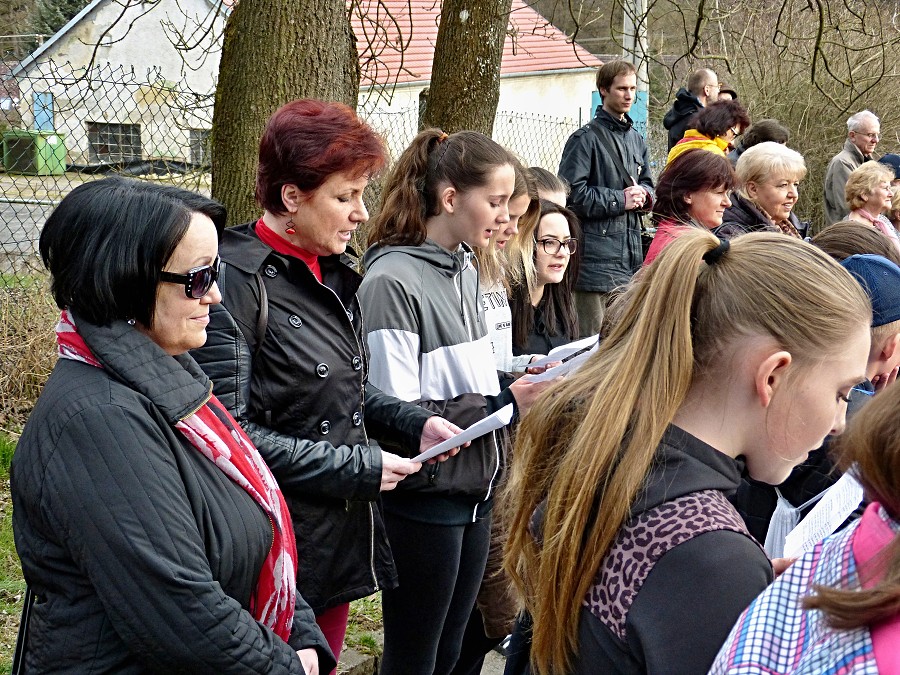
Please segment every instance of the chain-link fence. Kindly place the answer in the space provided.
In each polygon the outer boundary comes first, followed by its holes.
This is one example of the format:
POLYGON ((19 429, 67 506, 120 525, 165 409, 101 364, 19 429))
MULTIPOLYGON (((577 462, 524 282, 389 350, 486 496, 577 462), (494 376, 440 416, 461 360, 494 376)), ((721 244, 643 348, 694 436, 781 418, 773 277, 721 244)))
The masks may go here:
MULTIPOLYGON (((210 186, 210 131, 212 124, 213 92, 194 92, 184 83, 165 80, 157 68, 138 73, 132 68, 102 64, 83 69, 51 62, 33 63, 26 61, 0 64, 0 133, 2 137, 2 168, 0 172, 0 286, 28 285, 42 271, 37 258, 37 242, 41 226, 54 206, 75 186, 111 173, 174 184, 209 194, 210 186)), ((498 112, 493 137, 519 155, 528 164, 555 170, 566 138, 579 126, 578 121, 524 113, 498 112)), ((397 157, 416 135, 419 111, 414 107, 399 111, 363 108, 360 112, 386 138, 392 157, 397 157)))

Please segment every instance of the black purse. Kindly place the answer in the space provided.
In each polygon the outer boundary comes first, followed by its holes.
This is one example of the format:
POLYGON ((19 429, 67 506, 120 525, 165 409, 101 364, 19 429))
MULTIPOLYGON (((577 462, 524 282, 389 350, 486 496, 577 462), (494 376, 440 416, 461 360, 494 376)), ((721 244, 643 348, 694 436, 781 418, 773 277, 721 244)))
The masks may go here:
POLYGON ((11 675, 21 675, 24 671, 24 661, 26 652, 31 610, 35 600, 35 596, 30 586, 26 586, 24 601, 11 668, 11 675))

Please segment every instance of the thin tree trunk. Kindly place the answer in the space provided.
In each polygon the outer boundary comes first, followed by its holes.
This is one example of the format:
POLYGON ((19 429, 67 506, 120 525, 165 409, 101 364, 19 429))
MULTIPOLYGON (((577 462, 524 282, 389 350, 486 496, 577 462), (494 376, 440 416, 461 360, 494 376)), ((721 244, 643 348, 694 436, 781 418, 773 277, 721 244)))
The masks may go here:
POLYGON ((230 225, 255 219, 260 213, 254 195, 259 140, 266 121, 275 110, 286 102, 301 98, 314 98, 343 102, 356 107, 359 79, 358 55, 344 0, 243 0, 237 4, 226 25, 215 100, 212 137, 212 195, 228 207, 230 225))
POLYGON ((436 44, 430 89, 426 110, 422 116, 423 126, 437 126, 450 133, 464 129, 470 129, 491 135, 499 98, 500 68, 512 0, 444 0, 436 44))

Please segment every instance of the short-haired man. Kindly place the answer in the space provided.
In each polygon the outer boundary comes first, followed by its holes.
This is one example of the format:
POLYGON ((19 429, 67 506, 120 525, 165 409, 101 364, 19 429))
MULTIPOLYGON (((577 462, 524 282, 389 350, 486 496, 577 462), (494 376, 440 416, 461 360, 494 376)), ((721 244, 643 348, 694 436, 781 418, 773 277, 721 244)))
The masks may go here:
POLYGON ((653 183, 649 168, 648 150, 642 136, 635 130, 628 114, 636 96, 636 70, 630 62, 612 60, 599 69, 596 84, 603 101, 592 121, 573 133, 565 144, 558 173, 572 187, 567 204, 581 219, 583 232, 582 261, 575 289, 575 296, 581 336, 599 333, 610 291, 628 282, 641 265, 643 257, 641 242, 641 211, 650 210, 653 194, 653 183))
POLYGON ((827 169, 824 183, 825 225, 830 225, 847 217, 849 210, 845 196, 845 186, 850 173, 864 162, 872 159, 872 153, 877 145, 880 137, 880 122, 878 117, 868 110, 863 110, 853 115, 847 120, 848 136, 841 151, 831 159, 827 169))
POLYGON ((696 112, 718 99, 720 87, 716 73, 709 69, 701 69, 696 71, 689 77, 686 88, 682 87, 677 93, 672 107, 664 117, 663 125, 668 131, 668 147, 669 151, 684 136, 684 132, 689 128, 690 120, 696 112))

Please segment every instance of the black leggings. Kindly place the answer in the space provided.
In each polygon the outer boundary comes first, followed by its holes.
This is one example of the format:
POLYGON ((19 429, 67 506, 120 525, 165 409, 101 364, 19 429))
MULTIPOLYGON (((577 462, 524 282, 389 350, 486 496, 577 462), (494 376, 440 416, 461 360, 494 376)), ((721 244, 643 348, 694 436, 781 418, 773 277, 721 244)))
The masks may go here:
POLYGON ((436 525, 416 522, 386 512, 385 523, 399 578, 399 588, 383 592, 384 651, 381 663, 381 675, 445 675, 450 673, 459 656, 464 632, 478 593, 485 567, 490 537, 490 514, 474 523, 455 526, 436 525))

